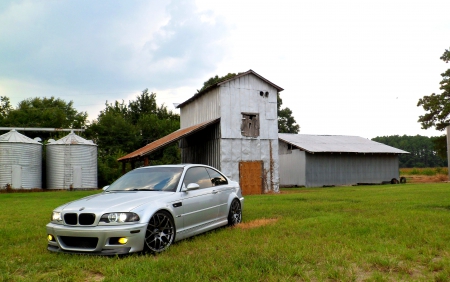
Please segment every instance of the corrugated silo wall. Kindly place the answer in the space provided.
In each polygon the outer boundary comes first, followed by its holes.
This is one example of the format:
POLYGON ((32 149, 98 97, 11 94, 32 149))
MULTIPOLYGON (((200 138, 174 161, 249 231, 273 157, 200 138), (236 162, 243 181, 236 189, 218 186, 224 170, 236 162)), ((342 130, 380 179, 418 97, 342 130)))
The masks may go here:
POLYGON ((351 185, 359 183, 380 183, 383 181, 389 181, 393 178, 399 179, 399 164, 397 155, 387 154, 322 154, 318 153, 314 154, 306 153, 306 187, 318 187, 326 185, 351 185))
POLYGON ((61 145, 47 145, 47 189, 68 189, 72 186, 73 188, 97 188, 97 147, 88 145, 61 145), (76 167, 81 168, 81 187, 73 184, 77 182, 74 178, 74 170, 76 167))
POLYGON ((220 170, 220 124, 216 123, 202 130, 184 138, 180 141, 181 155, 182 163, 195 163, 208 165, 220 170))
POLYGON ((36 144, 14 143, 0 143, 0 184, 3 188, 7 184, 12 184, 12 175, 13 165, 20 166, 21 168, 21 187, 11 187, 16 189, 25 188, 23 189, 42 188, 42 145, 36 144))

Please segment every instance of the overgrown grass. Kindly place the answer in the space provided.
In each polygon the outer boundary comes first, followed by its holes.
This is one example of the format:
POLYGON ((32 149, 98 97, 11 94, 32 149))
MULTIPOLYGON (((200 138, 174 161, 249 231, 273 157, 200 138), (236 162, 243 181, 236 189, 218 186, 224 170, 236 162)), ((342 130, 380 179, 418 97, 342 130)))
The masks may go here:
POLYGON ((1 247, 0 280, 7 281, 269 281, 450 281, 450 184, 406 184, 401 185, 367 186, 305 189, 284 189, 282 194, 250 196, 245 197, 244 222, 237 228, 223 228, 176 243, 165 252, 156 256, 138 254, 121 257, 104 257, 50 253, 46 249, 47 244, 45 228, 53 208, 68 201, 99 192, 93 191, 0 194, 1 247))
POLYGON ((433 176, 441 174, 446 175, 448 175, 448 168, 446 167, 437 167, 435 168, 400 168, 400 174, 403 175, 420 175, 433 176))

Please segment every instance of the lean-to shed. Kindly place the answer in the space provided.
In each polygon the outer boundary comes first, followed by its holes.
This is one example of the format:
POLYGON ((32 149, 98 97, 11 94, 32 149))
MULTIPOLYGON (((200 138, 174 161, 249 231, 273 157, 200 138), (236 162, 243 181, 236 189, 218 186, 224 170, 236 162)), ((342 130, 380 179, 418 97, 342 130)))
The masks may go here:
POLYGON ((58 141, 50 140, 46 147, 47 189, 76 189, 85 188, 83 189, 97 188, 97 145, 92 142, 81 137, 72 132, 58 141))
POLYGON ((151 153, 172 142, 179 141, 182 163, 198 163, 210 165, 220 170, 233 180, 240 182, 244 194, 259 194, 265 192, 279 190, 278 175, 278 134, 277 111, 277 94, 283 89, 253 71, 249 70, 234 77, 217 83, 196 94, 176 107, 180 108, 181 129, 119 159, 122 162, 132 162, 138 160, 143 160, 145 165, 149 164, 148 157, 151 153))
POLYGON ((29 138, 13 129, 10 131, 0 136, 0 186, 4 187, 8 185, 12 188, 17 189, 25 189, 42 188, 42 144, 37 140, 29 138))
POLYGON ((338 185, 351 185, 361 183, 373 184, 394 179, 399 179, 399 166, 398 155, 408 153, 408 152, 357 136, 319 135, 293 134, 287 134, 279 133, 280 185, 285 186, 299 186, 314 187, 338 185))

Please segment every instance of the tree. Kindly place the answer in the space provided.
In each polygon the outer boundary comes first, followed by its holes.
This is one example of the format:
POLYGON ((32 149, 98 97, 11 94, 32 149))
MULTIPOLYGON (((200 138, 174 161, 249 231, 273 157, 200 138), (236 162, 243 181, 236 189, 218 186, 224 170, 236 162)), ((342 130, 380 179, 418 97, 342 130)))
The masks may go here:
MULTIPOLYGON (((106 101, 105 109, 100 112, 98 119, 91 124, 86 132, 89 137, 94 140, 98 146, 98 182, 100 187, 109 184, 121 175, 121 165, 117 159, 173 132, 180 128, 180 122, 179 115, 170 111, 163 105, 157 106, 155 93, 149 93, 146 88, 136 99, 131 101, 126 105, 124 101, 120 102, 116 101, 110 104, 106 101)), ((180 153, 177 144, 173 144, 160 151, 153 153, 150 157, 150 164, 167 164, 180 162, 180 153)))
POLYGON ((441 157, 435 147, 436 147, 434 143, 437 137, 429 137, 417 135, 415 136, 409 136, 405 135, 401 136, 396 135, 392 136, 388 136, 376 137, 371 140, 388 145, 408 152, 411 154, 399 154, 399 167, 442 167, 447 166, 446 159, 441 157))
MULTIPOLYGON (((300 126, 296 122, 294 117, 292 116, 293 112, 288 108, 281 109, 282 101, 280 97, 279 93, 277 93, 277 103, 278 125, 278 133, 295 133, 297 134, 300 130, 300 126)), ((203 83, 203 87, 196 92, 200 92, 213 85, 218 83, 232 78, 238 74, 232 73, 228 73, 227 75, 219 77, 218 75, 212 77, 203 83)))
POLYGON ((278 132, 281 133, 293 133, 298 134, 300 130, 300 126, 296 123, 295 119, 292 115, 292 111, 288 108, 281 109, 282 101, 281 97, 280 96, 278 92, 277 95, 277 101, 278 123, 278 132))
MULTIPOLYGON (((49 128, 80 128, 86 125, 87 117, 87 112, 78 112, 73 106, 73 101, 67 102, 63 100, 52 97, 48 98, 41 98, 37 97, 24 100, 19 103, 17 108, 12 108, 9 103, 9 98, 5 97, 1 97, 1 105, 0 109, 2 118, 0 118, 0 125, 6 127, 26 127, 49 128)), ((44 140, 60 135, 62 133, 54 132, 37 132, 31 131, 26 134, 29 138, 39 137, 44 140)))
POLYGON ((227 75, 220 77, 219 78, 217 74, 215 77, 211 77, 211 78, 204 82, 203 87, 199 90, 196 91, 199 92, 200 92, 204 90, 210 86, 211 86, 222 81, 224 81, 232 78, 236 76, 238 74, 232 73, 228 73, 227 75))
MULTIPOLYGON (((450 123, 449 115, 450 113, 450 69, 441 74, 443 78, 440 84, 440 90, 442 90, 441 94, 432 93, 430 96, 425 96, 419 100, 417 106, 422 106, 426 113, 420 116, 418 122, 420 122, 423 129, 427 129, 433 127, 441 131, 445 129, 450 123)), ((450 61, 450 50, 445 50, 444 54, 439 58, 447 63, 450 61)))

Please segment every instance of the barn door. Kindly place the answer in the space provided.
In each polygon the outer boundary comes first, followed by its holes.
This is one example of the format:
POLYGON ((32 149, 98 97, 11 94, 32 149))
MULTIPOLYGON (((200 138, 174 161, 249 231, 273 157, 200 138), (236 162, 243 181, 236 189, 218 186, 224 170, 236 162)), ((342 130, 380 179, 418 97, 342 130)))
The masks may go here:
POLYGON ((247 161, 245 162, 239 162, 239 172, 240 184, 242 191, 242 195, 262 194, 263 190, 263 161, 247 161))

